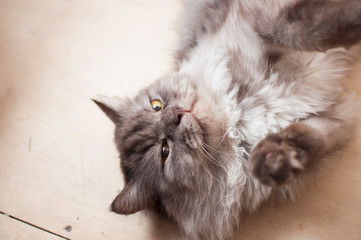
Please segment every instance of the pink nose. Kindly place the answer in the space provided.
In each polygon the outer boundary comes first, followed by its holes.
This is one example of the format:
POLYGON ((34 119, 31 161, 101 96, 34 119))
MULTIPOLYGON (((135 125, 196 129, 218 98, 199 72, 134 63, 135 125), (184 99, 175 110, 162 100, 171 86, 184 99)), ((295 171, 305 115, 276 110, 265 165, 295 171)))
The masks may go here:
POLYGON ((172 111, 176 120, 179 122, 181 121, 181 119, 185 114, 191 112, 188 110, 186 110, 180 107, 176 106, 174 107, 172 107, 172 111))

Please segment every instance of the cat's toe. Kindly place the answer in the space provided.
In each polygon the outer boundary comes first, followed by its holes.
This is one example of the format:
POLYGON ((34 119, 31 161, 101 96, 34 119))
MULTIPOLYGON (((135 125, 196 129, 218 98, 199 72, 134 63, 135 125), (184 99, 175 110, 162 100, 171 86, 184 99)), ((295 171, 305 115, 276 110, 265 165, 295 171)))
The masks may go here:
POLYGON ((261 183, 271 186, 279 186, 284 184, 288 182, 293 179, 296 175, 304 169, 304 160, 305 154, 301 151, 287 144, 279 135, 275 134, 269 136, 258 144, 252 153, 251 158, 251 162, 250 167, 253 174, 261 183))

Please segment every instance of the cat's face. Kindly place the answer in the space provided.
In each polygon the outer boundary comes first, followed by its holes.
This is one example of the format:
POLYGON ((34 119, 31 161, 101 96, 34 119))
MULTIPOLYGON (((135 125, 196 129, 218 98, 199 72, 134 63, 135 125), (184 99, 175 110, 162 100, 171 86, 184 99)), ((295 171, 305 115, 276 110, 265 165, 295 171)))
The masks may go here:
POLYGON ((121 167, 125 176, 126 184, 122 192, 117 196, 112 205, 112 211, 123 214, 130 214, 148 207, 159 201, 170 215, 178 211, 185 210, 188 204, 199 204, 206 199, 212 188, 214 178, 220 170, 220 152, 227 152, 226 145, 224 119, 222 112, 222 107, 215 104, 216 100, 207 92, 186 76, 174 74, 156 82, 146 89, 142 91, 132 100, 123 101, 116 99, 96 102, 108 116, 112 119, 116 126, 115 133, 115 140, 121 159, 121 167))

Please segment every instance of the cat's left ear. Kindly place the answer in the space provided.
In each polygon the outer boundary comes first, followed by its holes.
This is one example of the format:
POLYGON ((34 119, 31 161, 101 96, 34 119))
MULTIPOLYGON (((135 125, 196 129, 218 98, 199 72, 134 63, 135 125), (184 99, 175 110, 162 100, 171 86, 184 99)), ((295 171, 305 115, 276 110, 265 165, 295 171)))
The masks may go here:
POLYGON ((126 215, 135 213, 146 208, 150 205, 151 201, 151 196, 147 193, 148 191, 144 188, 141 187, 138 182, 133 181, 129 181, 124 188, 117 196, 113 201, 111 205, 111 211, 116 212, 114 213, 122 214, 126 215))
POLYGON ((120 121, 121 117, 120 113, 121 111, 121 100, 115 97, 98 96, 92 99, 100 108, 114 123, 118 123, 120 121))

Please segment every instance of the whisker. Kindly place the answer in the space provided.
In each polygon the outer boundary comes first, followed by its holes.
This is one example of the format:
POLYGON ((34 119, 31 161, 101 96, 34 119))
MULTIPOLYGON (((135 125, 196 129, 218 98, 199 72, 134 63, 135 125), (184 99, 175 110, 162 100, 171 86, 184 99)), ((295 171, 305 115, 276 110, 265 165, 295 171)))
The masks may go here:
MULTIPOLYGON (((208 152, 205 148, 209 148, 207 149, 215 151, 217 152, 228 156, 232 156, 231 154, 224 152, 221 151, 213 147, 202 141, 201 140, 202 148, 205 152, 206 151, 207 154, 215 161, 219 164, 221 164, 219 160, 218 160, 208 152)), ((221 167, 225 168, 226 167, 222 165, 221 167)))
MULTIPOLYGON (((216 181, 220 183, 221 181, 221 180, 214 176, 212 172, 213 171, 208 171, 211 177, 216 181)), ((200 151, 200 153, 208 159, 212 161, 213 163, 213 160, 209 158, 209 156, 204 153, 206 152, 200 151)), ((205 168, 204 163, 201 162, 201 164, 206 170, 206 166, 205 168)))
POLYGON ((202 146, 201 145, 201 150, 202 148, 204 152, 207 156, 206 157, 214 164, 219 167, 226 172, 227 172, 227 170, 225 166, 221 164, 222 163, 215 158, 202 146))
POLYGON ((224 152, 223 152, 209 145, 204 142, 201 142, 203 146, 209 149, 225 155, 232 156, 234 155, 224 152))
POLYGON ((204 151, 201 151, 206 158, 210 160, 211 160, 211 162, 220 167, 222 167, 218 161, 202 146, 201 149, 204 151))

